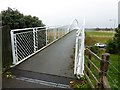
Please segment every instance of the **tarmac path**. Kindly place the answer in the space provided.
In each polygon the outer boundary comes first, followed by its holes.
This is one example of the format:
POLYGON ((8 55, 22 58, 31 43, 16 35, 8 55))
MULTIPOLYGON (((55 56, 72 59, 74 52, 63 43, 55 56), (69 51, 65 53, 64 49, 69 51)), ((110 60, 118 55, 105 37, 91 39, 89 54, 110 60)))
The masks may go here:
MULTIPOLYGON (((73 31, 69 33, 62 38, 52 44, 46 48, 22 63, 15 67, 11 70, 12 74, 18 77, 25 77, 33 79, 42 80, 44 81, 58 83, 68 85, 71 79, 72 80, 74 77, 73 71, 74 59, 74 49, 75 43, 76 31, 73 31)), ((13 79, 9 80, 3 79, 3 88, 11 88, 15 86, 17 88, 23 87, 27 87, 27 86, 28 84, 28 88, 30 87, 36 88, 36 87, 40 88, 41 86, 43 89, 44 85, 34 85, 33 83, 29 84, 29 86, 27 81, 27 83, 26 83, 20 80, 17 80, 13 79), (19 82, 19 83, 15 83, 15 82, 19 82), (20 82, 22 84, 19 84, 20 82)))

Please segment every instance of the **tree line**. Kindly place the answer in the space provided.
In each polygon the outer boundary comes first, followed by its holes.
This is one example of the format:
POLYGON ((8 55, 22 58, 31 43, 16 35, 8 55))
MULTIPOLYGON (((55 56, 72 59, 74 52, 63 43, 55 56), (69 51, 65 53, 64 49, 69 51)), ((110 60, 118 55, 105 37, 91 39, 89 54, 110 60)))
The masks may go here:
POLYGON ((7 25, 11 26, 10 27, 10 29, 14 29, 25 28, 34 27, 38 27, 45 26, 45 24, 43 24, 42 20, 39 20, 39 18, 35 16, 27 15, 23 15, 25 14, 19 13, 21 12, 16 9, 13 9, 9 7, 7 8, 9 9, 1 11, 0 15, 2 18, 2 26, 7 25))
MULTIPOLYGON (((9 7, 7 8, 9 9, 1 11, 0 14, 0 25, 2 22, 2 29, 0 30, 2 34, 2 39, 1 37, 2 43, 2 67, 5 68, 9 68, 12 64, 13 59, 12 58, 12 48, 11 44, 10 33, 11 29, 19 29, 24 28, 37 27, 41 27, 46 25, 44 24, 43 24, 42 20, 39 20, 39 18, 35 16, 27 15, 25 15, 21 13, 16 9, 13 9, 9 7)), ((45 39, 46 41, 46 35, 45 30, 43 31, 38 33, 38 37, 39 39, 38 44, 40 49, 41 48, 43 44, 44 45, 46 44, 45 39)), ((31 39, 32 37, 34 35, 31 35, 31 39)), ((25 38, 24 36, 23 38, 25 38)), ((30 39, 30 36, 29 37, 30 39)))

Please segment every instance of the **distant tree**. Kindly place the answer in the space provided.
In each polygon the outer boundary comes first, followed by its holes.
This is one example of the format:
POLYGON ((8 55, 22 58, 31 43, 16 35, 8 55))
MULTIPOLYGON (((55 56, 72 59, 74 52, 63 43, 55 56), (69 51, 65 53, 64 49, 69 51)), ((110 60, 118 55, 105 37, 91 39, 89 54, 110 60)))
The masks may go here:
POLYGON ((115 28, 116 34, 115 32, 114 40, 116 43, 116 48, 118 53, 120 53, 120 24, 116 30, 115 28))
POLYGON ((11 9, 9 6, 7 10, 5 10, 1 11, 2 17, 2 26, 7 25, 9 25, 11 29, 25 28, 32 27, 37 27, 46 26, 41 22, 43 21, 39 20, 39 18, 35 16, 27 15, 25 15, 21 13, 16 9, 11 9))
POLYGON ((2 21, 2 14, 0 12, 0 21, 2 21))
POLYGON ((115 29, 115 33, 116 32, 112 41, 111 39, 108 43, 107 47, 106 48, 107 52, 112 53, 120 53, 120 25, 119 23, 118 28, 115 29))
POLYGON ((101 28, 96 28, 97 31, 101 30, 99 29, 101 28))
MULTIPOLYGON (((3 65, 1 66, 5 67, 9 67, 12 63, 12 56, 11 52, 12 50, 10 40, 11 42, 10 37, 10 29, 28 28, 31 27, 38 27, 45 26, 42 22, 42 20, 39 20, 39 18, 35 16, 27 15, 25 15, 21 13, 16 9, 12 9, 8 7, 8 9, 6 10, 1 11, 0 16, 1 17, 3 18, 0 18, 0 21, 2 21, 2 46, 3 46, 2 49, 2 54, 3 52, 2 56, 3 54, 2 59, 3 65), (10 57, 11 55, 11 59, 10 57)), ((46 45, 46 31, 44 30, 40 32, 38 32, 38 45, 39 49, 44 46, 46 45)), ((32 35, 29 35, 30 38, 33 38, 33 32, 32 35)), ((31 46, 32 48, 32 44, 30 44, 31 46)), ((25 38, 24 36, 23 38, 25 38)))
POLYGON ((116 48, 117 44, 116 41, 112 40, 109 40, 107 45, 106 50, 108 53, 113 54, 117 53, 117 46, 116 48))

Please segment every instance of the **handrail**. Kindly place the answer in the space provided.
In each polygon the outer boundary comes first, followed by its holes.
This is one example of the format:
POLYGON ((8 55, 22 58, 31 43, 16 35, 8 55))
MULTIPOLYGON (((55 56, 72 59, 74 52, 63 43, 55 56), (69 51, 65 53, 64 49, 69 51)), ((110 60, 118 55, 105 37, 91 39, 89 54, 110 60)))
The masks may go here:
POLYGON ((28 58, 35 54, 43 48, 51 44, 57 40, 61 38, 65 35, 71 31, 68 31, 67 28, 67 27, 60 26, 62 27, 37 27, 31 28, 17 29, 11 30, 11 34, 12 50, 13 62, 13 66, 18 64, 22 62, 28 58))
MULTIPOLYGON (((83 22, 83 26, 82 24, 81 28, 77 29, 76 33, 76 37, 75 50, 75 58, 74 69, 74 73, 77 77, 78 78, 82 77, 84 74, 83 70, 84 72, 84 42, 85 36, 84 32, 85 28, 85 22, 83 22)), ((77 23, 78 23, 78 22, 77 21, 77 23)))

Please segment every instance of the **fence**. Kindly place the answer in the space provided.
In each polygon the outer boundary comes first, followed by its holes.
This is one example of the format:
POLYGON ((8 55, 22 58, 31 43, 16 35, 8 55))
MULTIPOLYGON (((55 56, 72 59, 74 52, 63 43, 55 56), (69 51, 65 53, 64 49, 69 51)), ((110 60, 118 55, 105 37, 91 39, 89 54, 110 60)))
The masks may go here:
POLYGON ((78 78, 82 77, 84 75, 83 70, 84 72, 84 42, 85 36, 84 32, 85 28, 85 21, 82 27, 81 25, 81 28, 78 28, 76 33, 76 37, 75 50, 75 58, 74 69, 74 73, 77 77, 78 78))
MULTIPOLYGON (((119 81, 120 75, 120 67, 119 69, 120 64, 119 59, 120 61, 120 55, 115 55, 117 56, 113 56, 116 58, 111 60, 113 61, 109 62, 109 67, 107 75, 108 80, 110 83, 111 88, 114 90, 120 90, 120 85, 119 81)), ((111 59, 113 57, 111 54, 111 59)))
POLYGON ((103 54, 101 59, 100 57, 99 57, 90 50, 87 48, 85 52, 86 53, 85 58, 86 59, 85 62, 86 60, 85 65, 85 71, 84 72, 85 76, 89 83, 92 88, 102 88, 102 89, 106 88, 110 88, 110 87, 107 77, 106 77, 108 69, 110 55, 107 53, 103 54), (94 60, 98 61, 99 63, 98 65, 98 62, 96 65, 93 63, 96 63, 94 60))
POLYGON ((20 63, 30 57, 44 48, 60 38, 69 32, 69 28, 68 30, 67 27, 56 27, 58 28, 54 27, 38 27, 34 28, 29 28, 21 29, 11 30, 11 34, 12 50, 13 60, 13 64, 16 65, 20 63))

